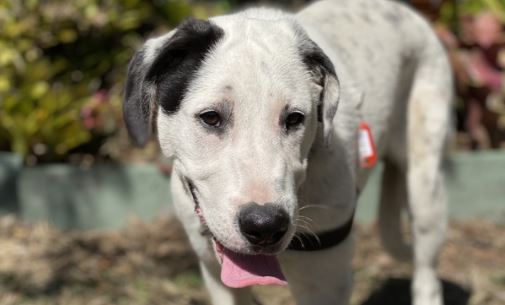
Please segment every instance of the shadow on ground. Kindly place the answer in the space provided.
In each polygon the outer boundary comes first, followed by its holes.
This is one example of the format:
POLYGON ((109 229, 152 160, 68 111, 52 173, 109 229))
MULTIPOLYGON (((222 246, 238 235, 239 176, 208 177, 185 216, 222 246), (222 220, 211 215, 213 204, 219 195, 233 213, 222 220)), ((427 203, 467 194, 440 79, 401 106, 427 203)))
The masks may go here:
MULTIPOLYGON (((410 279, 404 278, 388 278, 377 290, 373 291, 369 297, 360 305, 388 305, 392 304, 399 305, 411 305, 411 299, 410 286, 411 282, 410 279)), ((467 305, 472 292, 453 282, 442 280, 443 285, 444 303, 446 305, 467 305)))

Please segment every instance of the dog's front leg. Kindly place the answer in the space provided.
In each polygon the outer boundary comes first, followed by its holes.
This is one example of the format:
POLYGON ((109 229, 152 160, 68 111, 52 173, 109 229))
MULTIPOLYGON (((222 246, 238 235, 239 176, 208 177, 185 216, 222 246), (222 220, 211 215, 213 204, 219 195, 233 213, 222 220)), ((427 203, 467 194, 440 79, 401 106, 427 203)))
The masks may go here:
POLYGON ((310 252, 287 251, 280 257, 283 270, 288 280, 289 287, 298 305, 345 305, 349 303, 352 285, 352 272, 351 263, 354 244, 352 234, 342 243, 330 249, 310 252))

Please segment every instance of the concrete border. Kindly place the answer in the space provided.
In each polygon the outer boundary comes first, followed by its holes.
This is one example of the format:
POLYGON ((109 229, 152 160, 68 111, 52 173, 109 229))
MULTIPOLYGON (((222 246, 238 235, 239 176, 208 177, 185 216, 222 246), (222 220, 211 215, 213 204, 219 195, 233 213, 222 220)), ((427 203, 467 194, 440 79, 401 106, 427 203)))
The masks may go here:
MULTIPOLYGON (((113 228, 122 226, 134 217, 148 220, 161 214, 171 213, 171 196, 169 190, 169 178, 163 175, 156 166, 148 164, 140 165, 99 165, 87 170, 72 166, 62 164, 58 165, 46 165, 21 169, 19 174, 10 167, 9 171, 5 171, 0 182, 0 213, 11 212, 18 213, 21 218, 32 221, 47 220, 62 228, 69 229, 113 228)), ((448 184, 450 204, 450 217, 456 219, 483 218, 505 224, 505 153, 500 151, 476 153, 459 153, 452 157, 452 171, 448 178, 448 184)), ((375 220, 378 200, 381 168, 380 164, 373 173, 367 186, 360 199, 357 214, 357 221, 368 222, 375 220)), ((14 165, 20 165, 14 157, 14 165)))
MULTIPOLYGON (((486 218, 498 223, 505 223, 505 152, 497 151, 489 151, 487 152, 480 152, 462 153, 454 154, 450 159, 450 165, 447 177, 447 182, 449 202, 449 213, 451 218, 457 219, 486 218)), ((372 221, 376 216, 379 194, 379 189, 381 178, 382 166, 379 165, 374 171, 364 192, 361 197, 359 202, 357 216, 358 220, 366 222, 372 221)))

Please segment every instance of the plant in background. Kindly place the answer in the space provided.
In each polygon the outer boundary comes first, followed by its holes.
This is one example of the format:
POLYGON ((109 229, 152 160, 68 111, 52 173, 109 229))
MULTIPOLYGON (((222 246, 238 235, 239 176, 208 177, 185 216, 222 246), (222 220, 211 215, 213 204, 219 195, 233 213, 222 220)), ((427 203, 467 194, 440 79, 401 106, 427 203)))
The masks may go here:
POLYGON ((483 11, 490 11, 497 15, 503 23, 505 20, 505 2, 502 0, 463 0, 459 5, 459 10, 461 15, 475 15, 483 11))
POLYGON ((156 1, 128 0, 77 0, 73 1, 55 0, 5 0, 0 3, 0 150, 10 150, 23 155, 27 163, 67 161, 70 155, 82 153, 98 155, 103 144, 121 128, 120 98, 127 64, 135 48, 154 30, 166 31, 190 14, 203 18, 208 14, 221 13, 229 8, 227 0, 211 3, 166 0, 156 1))
POLYGON ((505 118, 503 110, 505 103, 504 87, 505 81, 505 37, 503 29, 505 22, 505 2, 501 0, 462 0, 445 3, 441 12, 440 21, 445 25, 439 25, 437 29, 439 36, 448 49, 455 77, 458 96, 458 102, 456 110, 458 119, 458 128, 461 132, 458 137, 463 147, 474 149, 481 149, 505 147, 505 118), (452 32, 447 29, 449 24, 452 32))
POLYGON ((450 1, 446 1, 442 6, 440 13, 440 21, 449 26, 456 32, 458 32, 459 22, 460 22, 459 18, 463 16, 474 16, 483 11, 490 11, 500 18, 501 22, 505 22, 505 2, 502 0, 454 0, 450 1))

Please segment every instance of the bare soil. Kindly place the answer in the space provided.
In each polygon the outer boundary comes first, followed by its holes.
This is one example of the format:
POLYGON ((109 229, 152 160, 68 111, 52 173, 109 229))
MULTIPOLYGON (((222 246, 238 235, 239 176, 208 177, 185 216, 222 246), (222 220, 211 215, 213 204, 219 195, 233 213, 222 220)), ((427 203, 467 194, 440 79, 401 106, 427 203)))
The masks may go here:
MULTIPOLYGON (((12 217, 0 217, 0 305, 24 304, 29 305, 116 305, 163 305, 209 305, 197 268, 196 261, 177 222, 170 219, 161 219, 148 223, 134 221, 124 230, 107 232, 62 232, 46 224, 25 224, 12 217)), ((447 242, 441 255, 439 270, 443 283, 445 303, 449 305, 505 305, 505 227, 482 220, 451 222, 447 242)), ((411 264, 396 262, 385 253, 379 242, 375 225, 356 225, 357 248, 354 263, 354 287, 351 305, 410 304, 410 284, 411 264)), ((255 289, 258 298, 264 305, 293 305, 286 288, 263 287, 255 289)))

